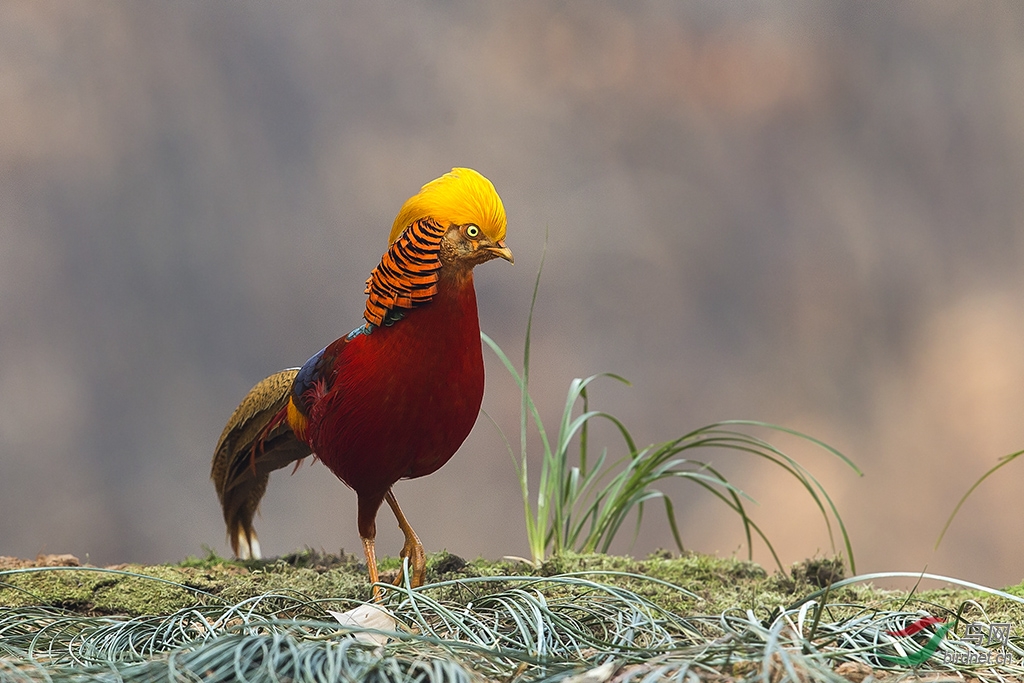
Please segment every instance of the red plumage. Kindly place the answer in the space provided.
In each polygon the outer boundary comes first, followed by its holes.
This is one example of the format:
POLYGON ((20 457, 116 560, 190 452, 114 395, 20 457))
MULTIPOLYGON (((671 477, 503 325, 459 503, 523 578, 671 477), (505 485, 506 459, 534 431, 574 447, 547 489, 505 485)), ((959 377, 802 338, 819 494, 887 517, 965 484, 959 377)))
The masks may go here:
POLYGON ((326 387, 310 396, 305 440, 320 460, 359 496, 359 535, 373 537, 373 519, 386 493, 397 480, 429 475, 447 462, 469 434, 479 413, 484 387, 484 372, 476 300, 471 271, 464 278, 442 277, 431 303, 410 311, 396 324, 335 341, 323 352, 330 369, 321 372, 326 387))
POLYGON ((260 548, 251 522, 272 471, 312 453, 358 495, 358 526, 372 582, 377 580, 374 545, 376 514, 382 502, 387 500, 407 538, 401 555, 410 560, 410 580, 413 586, 424 583, 425 557, 422 545, 404 516, 391 489, 396 480, 429 475, 444 465, 467 437, 479 413, 484 387, 484 372, 472 268, 493 258, 514 259, 504 243, 506 226, 503 204, 488 179, 463 167, 430 182, 404 204, 393 224, 389 247, 367 282, 366 324, 312 356, 302 368, 282 371, 257 384, 232 415, 215 450, 212 472, 235 553, 258 558, 260 548))

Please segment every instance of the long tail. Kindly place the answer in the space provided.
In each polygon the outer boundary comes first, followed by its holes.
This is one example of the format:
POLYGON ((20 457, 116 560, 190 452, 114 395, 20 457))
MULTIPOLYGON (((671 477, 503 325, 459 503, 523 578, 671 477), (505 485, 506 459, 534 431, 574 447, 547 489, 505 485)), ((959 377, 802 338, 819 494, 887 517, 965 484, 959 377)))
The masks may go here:
POLYGON ((290 391, 299 368, 291 368, 267 377, 252 388, 233 413, 222 433, 213 456, 211 473, 221 505, 230 544, 235 555, 243 559, 257 559, 261 557, 259 542, 252 522, 268 484, 270 472, 282 468, 311 454, 309 447, 295 436, 284 418, 290 391))

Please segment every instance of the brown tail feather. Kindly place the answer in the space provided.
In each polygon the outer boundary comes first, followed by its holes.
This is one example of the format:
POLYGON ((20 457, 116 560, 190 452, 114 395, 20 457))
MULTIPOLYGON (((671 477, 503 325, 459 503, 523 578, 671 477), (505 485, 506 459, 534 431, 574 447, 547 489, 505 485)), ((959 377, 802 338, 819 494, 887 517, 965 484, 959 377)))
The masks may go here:
POLYGON ((266 489, 270 473, 312 454, 307 445, 297 439, 282 417, 298 367, 273 374, 254 386, 232 414, 220 437, 213 457, 211 475, 216 487, 233 552, 240 558, 260 558, 259 544, 253 525, 253 518, 266 489))

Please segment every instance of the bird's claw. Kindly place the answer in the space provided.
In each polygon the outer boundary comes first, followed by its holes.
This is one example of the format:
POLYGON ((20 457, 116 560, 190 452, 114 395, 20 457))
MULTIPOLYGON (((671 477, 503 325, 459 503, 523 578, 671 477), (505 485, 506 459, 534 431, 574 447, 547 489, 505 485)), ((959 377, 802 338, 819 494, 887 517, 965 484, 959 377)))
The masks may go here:
POLYGON ((415 588, 424 585, 425 581, 425 571, 426 559, 424 550, 422 544, 416 543, 407 543, 403 548, 400 555, 403 560, 408 560, 408 565, 404 562, 395 581, 396 585, 403 585, 407 566, 409 570, 409 583, 410 587, 415 588))

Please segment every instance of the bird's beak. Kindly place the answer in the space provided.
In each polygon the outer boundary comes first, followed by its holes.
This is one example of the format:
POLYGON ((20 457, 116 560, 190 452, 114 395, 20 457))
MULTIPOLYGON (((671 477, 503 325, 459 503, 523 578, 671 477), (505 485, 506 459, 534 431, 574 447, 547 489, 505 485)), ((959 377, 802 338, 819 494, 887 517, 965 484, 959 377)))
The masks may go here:
POLYGON ((504 241, 498 241, 495 245, 486 247, 486 250, 510 263, 514 264, 514 258, 510 249, 505 245, 504 241))

